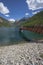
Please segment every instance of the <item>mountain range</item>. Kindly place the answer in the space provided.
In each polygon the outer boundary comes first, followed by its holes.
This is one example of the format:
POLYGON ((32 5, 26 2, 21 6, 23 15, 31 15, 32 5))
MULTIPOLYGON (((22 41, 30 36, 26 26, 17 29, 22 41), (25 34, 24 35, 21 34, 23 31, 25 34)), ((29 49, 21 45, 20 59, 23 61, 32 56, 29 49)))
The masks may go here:
POLYGON ((27 26, 34 26, 39 25, 43 26, 43 11, 40 12, 31 17, 27 17, 29 18, 24 17, 18 21, 16 21, 13 23, 12 23, 9 21, 1 17, 0 18, 0 27, 4 26, 5 27, 9 27, 14 26, 14 27, 27 26))
POLYGON ((30 18, 29 19, 28 21, 21 25, 26 26, 39 26, 37 25, 43 26, 43 11, 40 12, 36 14, 30 18))

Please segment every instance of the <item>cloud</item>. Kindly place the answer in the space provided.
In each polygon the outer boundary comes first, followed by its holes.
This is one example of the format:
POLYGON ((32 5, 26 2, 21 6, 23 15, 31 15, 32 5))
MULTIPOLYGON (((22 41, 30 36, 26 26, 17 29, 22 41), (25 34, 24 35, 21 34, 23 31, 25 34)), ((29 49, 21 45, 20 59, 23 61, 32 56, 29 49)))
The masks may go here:
POLYGON ((0 13, 4 14, 8 14, 9 13, 9 9, 2 3, 4 2, 0 2, 0 13))
POLYGON ((16 20, 12 18, 7 21, 10 21, 12 23, 16 22, 14 21, 16 20))
POLYGON ((25 13, 26 16, 30 15, 28 14, 30 13, 25 13))
POLYGON ((10 16, 6 14, 5 16, 8 17, 10 16))
POLYGON ((32 15, 39 13, 41 11, 36 11, 31 13, 34 14, 32 15))
POLYGON ((29 9, 31 10, 35 10, 43 8, 43 0, 26 0, 26 2, 28 6, 29 9))

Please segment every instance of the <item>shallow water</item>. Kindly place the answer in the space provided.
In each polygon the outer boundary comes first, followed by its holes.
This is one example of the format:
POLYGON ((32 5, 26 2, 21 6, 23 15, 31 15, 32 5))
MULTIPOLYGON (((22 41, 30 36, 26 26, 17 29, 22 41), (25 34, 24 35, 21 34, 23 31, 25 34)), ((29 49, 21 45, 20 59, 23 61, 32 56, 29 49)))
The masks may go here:
POLYGON ((9 28, 1 27, 0 30, 0 44, 7 44, 5 43, 9 44, 8 43, 18 42, 24 40, 22 38, 19 34, 19 29, 17 28, 12 28, 14 27, 9 28))
POLYGON ((43 39, 43 34, 38 33, 25 30, 24 29, 23 33, 25 37, 32 40, 32 39, 35 40, 39 40, 43 39))
POLYGON ((20 31, 19 28, 9 27, 11 28, 0 27, 0 45, 7 45, 5 44, 9 45, 7 44, 12 44, 24 41, 32 41, 33 39, 37 40, 38 39, 43 39, 43 34, 40 34, 29 31, 25 30, 24 31, 20 31))

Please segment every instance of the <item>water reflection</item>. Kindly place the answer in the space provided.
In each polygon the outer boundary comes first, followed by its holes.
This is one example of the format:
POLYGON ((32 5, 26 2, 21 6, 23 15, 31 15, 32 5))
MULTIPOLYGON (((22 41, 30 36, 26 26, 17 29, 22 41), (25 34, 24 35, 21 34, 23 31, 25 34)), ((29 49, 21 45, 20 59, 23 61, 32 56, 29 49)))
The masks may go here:
POLYGON ((16 42, 24 40, 20 37, 19 33, 19 29, 11 27, 12 28, 8 28, 2 27, 0 29, 0 44, 6 44, 16 42))

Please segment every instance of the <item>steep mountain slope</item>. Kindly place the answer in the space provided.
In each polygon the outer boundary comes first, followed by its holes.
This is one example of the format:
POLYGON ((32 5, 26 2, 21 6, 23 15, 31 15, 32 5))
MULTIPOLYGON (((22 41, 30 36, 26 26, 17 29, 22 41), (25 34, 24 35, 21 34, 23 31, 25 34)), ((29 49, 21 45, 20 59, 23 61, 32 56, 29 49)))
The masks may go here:
POLYGON ((20 20, 13 23, 14 24, 11 23, 5 19, 1 17, 0 18, 0 27, 3 26, 7 27, 12 26, 16 27, 25 26, 38 26, 39 25, 43 26, 43 11, 40 12, 30 18, 25 18, 25 17, 20 20))
POLYGON ((11 26, 8 20, 4 19, 5 18, 0 17, 0 27, 4 26, 5 27, 10 27, 11 26))
POLYGON ((26 22, 21 25, 25 26, 35 26, 39 25, 43 26, 43 11, 42 11, 38 13, 32 17, 26 22))
POLYGON ((14 22, 14 26, 18 27, 22 26, 22 24, 26 23, 29 19, 29 17, 24 17, 18 21, 14 22))

